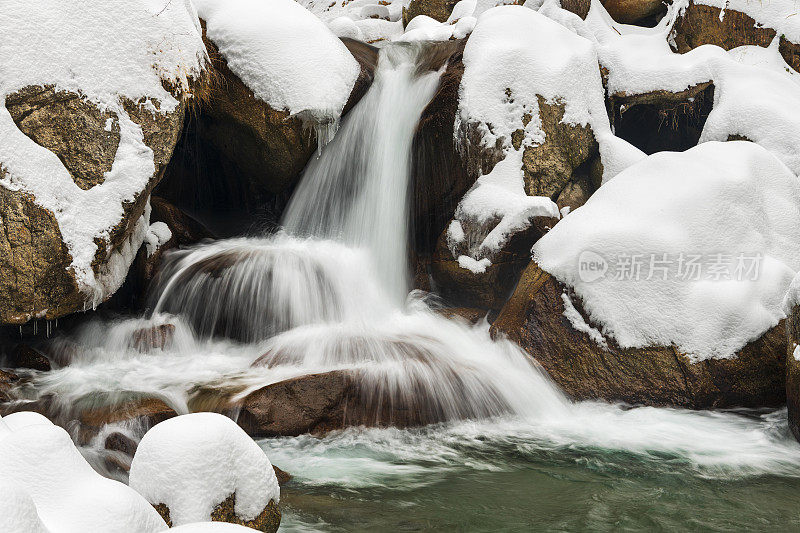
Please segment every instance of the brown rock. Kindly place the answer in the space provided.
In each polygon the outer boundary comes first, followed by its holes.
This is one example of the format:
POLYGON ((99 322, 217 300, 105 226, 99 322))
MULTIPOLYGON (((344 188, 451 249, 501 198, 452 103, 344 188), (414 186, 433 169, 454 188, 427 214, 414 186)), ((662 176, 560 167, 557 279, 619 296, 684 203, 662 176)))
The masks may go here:
MULTIPOLYGON (((513 295, 492 327, 492 335, 504 335, 521 346, 537 360, 564 391, 575 399, 601 399, 635 404, 680 406, 690 408, 760 407, 781 405, 785 400, 784 386, 786 334, 782 323, 766 332, 761 338, 745 346, 733 359, 715 359, 694 363, 673 347, 651 347, 640 349, 622 349, 609 338, 607 350, 599 346, 584 333, 576 331, 563 315, 564 308, 561 294, 567 289, 532 262, 525 271, 513 295)), ((573 303, 589 324, 577 297, 571 295, 573 303)))
MULTIPOLYGON (((259 531, 270 533, 275 533, 280 525, 281 513, 276 503, 272 499, 260 514, 255 519, 247 521, 242 519, 235 514, 235 507, 236 495, 232 494, 217 506, 212 512, 210 521, 225 522, 241 525, 259 531)), ((173 526, 170 516, 169 508, 164 504, 153 505, 170 528, 173 526)))
MULTIPOLYGON (((21 324, 34 317, 50 320, 84 309, 87 297, 79 292, 73 273, 69 268, 72 259, 62 239, 60 230, 53 214, 38 206, 30 194, 0 187, 0 217, 4 222, 0 237, 0 323, 21 324)), ((119 141, 119 128, 114 113, 102 111, 76 94, 57 90, 51 86, 25 88, 6 97, 6 106, 19 129, 37 143, 52 151, 60 158, 78 186, 87 189, 103 182, 105 172, 111 168, 119 141), (113 120, 111 132, 104 130, 107 119, 113 120)), ((127 240, 143 212, 151 191, 159 180, 170 157, 182 127, 185 106, 182 102, 174 111, 166 114, 153 114, 131 101, 124 101, 123 105, 133 121, 142 127, 145 144, 153 149, 156 171, 148 183, 133 201, 123 205, 124 214, 122 219, 99 244, 92 266, 96 274, 102 273, 106 262, 127 240)), ((6 172, 0 168, 0 178, 6 172)))
POLYGON ((124 403, 106 404, 95 407, 85 407, 81 409, 77 417, 80 424, 79 442, 83 443, 87 442, 93 437, 106 425, 121 422, 130 422, 142 426, 145 430, 161 422, 178 415, 175 411, 159 399, 147 397, 128 401, 124 403))
POLYGON ((292 479, 292 475, 276 466, 272 465, 278 481, 280 487, 287 483, 292 479))
POLYGON ((456 147, 453 131, 459 98, 459 89, 464 70, 463 61, 463 52, 466 40, 432 44, 427 52, 431 60, 429 65, 434 71, 446 64, 437 92, 422 113, 414 137, 412 149, 412 223, 416 252, 430 255, 438 238, 453 215, 459 201, 478 177, 467 172, 465 162, 456 147))
POLYGON ((428 16, 440 22, 446 22, 458 0, 411 0, 407 8, 403 9, 403 27, 407 26, 410 21, 417 16, 422 15, 428 16))
POLYGON ((487 312, 483 309, 464 307, 446 307, 435 310, 440 314, 445 317, 452 320, 460 320, 472 325, 476 324, 487 316, 487 312))
MULTIPOLYGON (((498 405, 477 407, 468 405, 466 400, 456 402, 457 412, 447 411, 440 398, 427 392, 426 384, 421 382, 415 387, 413 395, 405 395, 400 391, 392 392, 390 387, 385 387, 356 372, 341 370, 302 376, 266 386, 250 394, 241 402, 238 423, 253 438, 281 436, 294 436, 306 433, 322 435, 328 432, 352 426, 394 427, 411 427, 464 418, 479 418, 506 412, 508 406, 498 405)), ((424 365, 431 356, 410 345, 398 346, 424 365)), ((281 361, 280 354, 268 354, 254 364, 269 364, 281 361)), ((487 396, 500 398, 496 391, 487 391, 487 396)), ((457 379, 452 373, 444 371, 448 378, 457 379)))
POLYGON ((119 432, 113 432, 106 437, 104 444, 104 449, 111 451, 117 451, 126 455, 132 458, 134 455, 138 446, 137 442, 133 439, 119 432))
POLYGON ((12 399, 10 392, 14 382, 18 381, 19 377, 15 374, 6 371, 0 370, 0 403, 7 402, 12 399))
POLYGON ((800 442, 800 362, 794 356, 794 351, 800 342, 800 306, 795 306, 786 321, 786 330, 788 339, 786 357, 786 400, 787 404, 789 428, 796 439, 800 442))
MULTIPOLYGON (((267 215, 277 220, 308 161, 317 151, 316 132, 298 116, 290 116, 288 111, 274 109, 256 97, 252 92, 228 67, 215 44, 206 36, 203 22, 205 44, 211 58, 213 77, 176 150, 176 156, 157 194, 180 206, 202 209, 229 209, 239 211, 268 210, 267 215)), ((371 83, 377 52, 366 45, 349 40, 343 42, 361 64, 361 71, 343 112, 349 111, 366 91, 371 83)))
POLYGON ((591 5, 591 0, 561 0, 560 3, 562 8, 573 13, 577 15, 582 19, 585 19, 590 9, 591 5))
POLYGON ((341 38, 341 40, 359 64, 360 68, 360 72, 358 77, 342 113, 343 116, 347 114, 358 101, 366 94, 372 83, 377 66, 378 60, 378 48, 366 43, 350 38, 341 38))
POLYGON ((45 355, 26 344, 18 344, 10 353, 8 359, 8 364, 14 368, 22 368, 43 371, 48 371, 52 368, 50 362, 45 355))
POLYGON ((161 325, 139 329, 133 332, 130 343, 131 347, 140 352, 149 352, 158 349, 163 350, 169 347, 173 341, 175 330, 175 325, 171 324, 163 324, 161 325))
MULTIPOLYGON (((768 47, 776 35, 776 30, 763 24, 744 13, 727 8, 722 17, 719 8, 700 4, 690 1, 689 5, 677 19, 673 29, 673 36, 676 50, 680 53, 685 53, 693 49, 706 44, 717 45, 727 50, 746 45, 768 47)), ((796 71, 800 72, 800 43, 793 43, 782 35, 779 44, 779 50, 787 63, 796 71)))
POLYGON ((530 251, 533 244, 558 220, 547 218, 538 218, 528 229, 513 236, 505 248, 491 257, 492 264, 484 272, 479 274, 460 266, 457 259, 459 255, 469 255, 469 251, 465 246, 454 251, 447 246, 446 230, 441 235, 432 259, 430 267, 435 290, 450 303, 457 306, 499 311, 508 299, 517 283, 520 274, 530 261, 530 251))
POLYGON ((642 20, 665 11, 665 4, 660 0, 603 0, 602 2, 609 14, 615 21, 626 24, 634 24, 642 20))

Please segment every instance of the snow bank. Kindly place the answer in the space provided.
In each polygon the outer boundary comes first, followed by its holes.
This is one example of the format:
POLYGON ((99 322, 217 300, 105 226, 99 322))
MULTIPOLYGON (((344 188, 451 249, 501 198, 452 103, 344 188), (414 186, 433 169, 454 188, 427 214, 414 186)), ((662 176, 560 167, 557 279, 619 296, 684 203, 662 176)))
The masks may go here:
POLYGON ((151 505, 132 489, 121 483, 104 478, 95 472, 80 454, 65 431, 60 428, 32 417, 17 417, 16 421, 7 425, 16 428, 4 435, 0 433, 0 481, 13 486, 13 490, 0 489, 2 503, 10 512, 0 512, 0 530, 25 532, 44 531, 55 533, 115 532, 120 531, 139 533, 164 531, 166 525, 151 505))
POLYGON ((533 247, 534 257, 542 268, 575 290, 592 322, 624 348, 675 345, 695 361, 713 357, 731 357, 748 342, 756 339, 786 316, 781 303, 796 271, 800 268, 800 181, 783 163, 755 143, 741 142, 708 142, 682 153, 663 152, 651 156, 628 169, 603 186, 583 205, 561 221, 533 247), (605 264, 608 270, 598 277, 578 269, 588 259, 605 264))
POLYGON ((315 16, 293 0, 194 0, 199 16, 207 23, 207 36, 216 44, 231 70, 253 91, 254 95, 275 109, 288 111, 292 115, 303 113, 320 123, 337 122, 360 72, 359 65, 339 39, 315 16))
POLYGON ((190 78, 200 76, 206 57, 193 9, 188 2, 165 2, 154 0, 110 0, 106 2, 43 0, 35 3, 13 0, 5 3, 0 13, 0 104, 4 104, 6 96, 27 86, 52 85, 58 89, 80 94, 100 108, 116 114, 120 130, 120 141, 115 160, 103 183, 88 190, 79 189, 56 155, 32 141, 17 128, 4 105, 0 105, 0 163, 6 172, 0 186, 33 194, 38 205, 54 213, 64 241, 73 259, 71 266, 81 289, 95 304, 108 296, 108 287, 96 279, 91 266, 97 249, 96 238, 108 238, 109 232, 123 217, 122 204, 133 200, 144 189, 154 172, 153 153, 144 143, 141 127, 134 123, 121 105, 121 97, 136 101, 144 99, 143 105, 154 112, 173 111, 179 102, 162 85, 163 80, 187 93, 190 78))
POLYGON ((235 513, 244 520, 252 520, 261 513, 271 500, 279 502, 279 490, 276 476, 268 458, 255 442, 234 422, 228 418, 214 413, 195 413, 177 417, 158 424, 146 433, 139 445, 131 466, 129 484, 153 504, 163 503, 169 507, 171 520, 175 526, 209 520, 213 509, 232 494, 236 494, 235 513))

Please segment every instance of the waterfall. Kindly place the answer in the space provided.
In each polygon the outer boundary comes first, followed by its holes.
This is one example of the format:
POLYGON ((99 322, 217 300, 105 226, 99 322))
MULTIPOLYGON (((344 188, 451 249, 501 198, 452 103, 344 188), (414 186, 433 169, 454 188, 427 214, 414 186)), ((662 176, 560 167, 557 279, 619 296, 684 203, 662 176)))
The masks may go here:
POLYGON ((416 59, 426 44, 388 44, 381 50, 374 81, 370 90, 349 115, 341 129, 319 158, 309 164, 284 216, 284 226, 291 235, 335 239, 352 246, 366 249, 375 265, 377 275, 388 294, 398 303, 404 300, 409 288, 407 260, 409 184, 413 135, 421 113, 434 94, 439 82, 439 73, 419 70, 416 59))

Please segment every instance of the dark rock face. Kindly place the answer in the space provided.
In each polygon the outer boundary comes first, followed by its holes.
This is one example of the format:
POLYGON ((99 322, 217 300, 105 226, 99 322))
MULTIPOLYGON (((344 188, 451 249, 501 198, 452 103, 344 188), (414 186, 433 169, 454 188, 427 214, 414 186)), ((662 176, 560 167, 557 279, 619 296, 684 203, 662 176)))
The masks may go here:
MULTIPOLYGON (((252 393, 241 402, 238 423, 248 434, 255 438, 281 436, 294 436, 307 433, 318 435, 352 426, 385 427, 412 427, 445 421, 449 419, 436 398, 427 395, 423 386, 413 395, 387 393, 380 385, 372 386, 365 377, 354 371, 341 370, 324 373, 301 376, 267 386, 252 393)), ((457 418, 469 418, 487 416, 489 414, 473 412, 465 405, 463 414, 456 414, 457 418)), ((416 357, 423 361, 427 354, 417 353, 416 357)))
MULTIPOLYGON (((247 521, 242 519, 236 515, 235 510, 236 495, 232 494, 212 510, 211 521, 218 522, 226 522, 241 525, 259 531, 267 533, 275 533, 279 528, 281 517, 281 513, 276 503, 272 499, 260 514, 252 520, 247 521)), ((170 509, 164 504, 158 504, 153 506, 159 513, 170 528, 173 527, 170 515, 170 509)))
MULTIPOLYGON (((525 271, 513 295, 492 326, 492 335, 504 335, 516 342, 535 358, 564 390, 575 399, 601 399, 635 404, 680 406, 690 408, 760 407, 781 405, 786 397, 784 390, 786 335, 783 322, 769 330, 759 339, 746 345, 735 358, 706 360, 695 364, 673 347, 651 347, 639 349, 621 349, 609 338, 607 351, 599 346, 586 334, 575 330, 563 314, 564 306, 560 295, 567 289, 532 262, 525 271)), ((589 323, 576 297, 572 295, 574 305, 589 323)))
POLYGON ((45 355, 26 344, 18 344, 11 352, 8 357, 8 364, 14 368, 22 368, 43 371, 48 371, 52 368, 49 360, 45 355))
MULTIPOLYGON (((777 34, 775 29, 759 25, 753 18, 744 13, 729 9, 725 10, 723 18, 719 8, 703 5, 690 1, 689 5, 677 20, 673 29, 675 47, 679 53, 685 53, 704 44, 713 44, 728 50, 745 45, 768 47, 777 34)), ((785 61, 795 70, 800 72, 800 43, 793 43, 781 35, 779 50, 785 61)))
POLYGON ((530 261, 530 248, 558 220, 550 218, 537 218, 529 228, 513 236, 505 248, 493 256, 492 263, 484 273, 476 273, 461 267, 448 246, 446 240, 446 231, 442 233, 433 256, 430 267, 435 289, 450 303, 459 306, 499 311, 512 293, 521 273, 530 261))
MULTIPOLYGON (((190 117, 164 181, 156 193, 177 206, 202 210, 206 209, 248 211, 261 210, 260 214, 272 222, 277 221, 307 163, 317 150, 316 134, 297 116, 290 116, 288 112, 274 109, 255 97, 250 89, 230 70, 213 42, 206 37, 204 29, 204 40, 212 62, 212 79, 199 105, 190 117)), ((368 45, 351 40, 342 40, 361 66, 361 72, 343 111, 343 115, 357 103, 371 84, 377 59, 377 50, 368 45)))
POLYGON ((412 186, 412 225, 416 251, 420 253, 431 253, 438 238, 451 218, 459 201, 478 177, 468 174, 464 160, 455 145, 454 129, 459 97, 459 89, 464 71, 463 60, 464 40, 432 44, 431 54, 436 56, 429 66, 433 71, 446 64, 437 92, 422 113, 413 139, 412 186))
POLYGON ((797 360, 794 355, 795 348, 800 344, 800 306, 795 306, 786 321, 786 328, 788 339, 786 355, 786 400, 787 404, 789 428, 796 439, 800 442, 800 361, 797 360))
POLYGON ((634 95, 620 94, 609 95, 608 104, 612 113, 612 120, 616 135, 626 140, 647 154, 663 151, 684 151, 697 145, 704 126, 713 106, 715 86, 709 81, 688 88, 681 92, 656 91, 634 95))
MULTIPOLYGON (((72 260, 54 215, 37 205, 31 194, 0 188, 0 217, 4 222, 0 238, 0 323, 23 324, 33 317, 52 319, 85 309, 86 296, 79 292, 74 276, 68 268, 72 260)), ((7 97, 6 106, 19 129, 34 141, 57 155, 80 188, 89 189, 103 182, 105 172, 111 169, 119 142, 119 127, 113 113, 99 110, 76 94, 57 90, 51 86, 25 88, 7 97), (107 119, 112 119, 111 131, 105 131, 107 119)), ((148 183, 132 202, 123 205, 124 214, 121 221, 100 244, 92 265, 95 273, 99 273, 106 262, 128 239, 136 223, 143 213, 152 188, 158 183, 171 156, 182 127, 186 107, 182 102, 171 114, 153 114, 131 101, 124 101, 123 105, 130 118, 142 128, 145 144, 153 150, 156 170, 148 183)), ((0 168, 0 177, 6 172, 0 168)))

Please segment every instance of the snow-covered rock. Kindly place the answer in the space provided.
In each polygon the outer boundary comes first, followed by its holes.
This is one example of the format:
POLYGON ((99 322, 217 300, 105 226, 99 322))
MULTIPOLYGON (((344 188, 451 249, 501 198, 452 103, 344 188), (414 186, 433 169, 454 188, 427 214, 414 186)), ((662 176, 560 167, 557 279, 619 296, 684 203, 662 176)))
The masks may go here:
POLYGON ((174 418, 156 425, 146 433, 139 444, 130 469, 130 485, 155 506, 169 524, 178 526, 201 521, 225 521, 239 523, 264 531, 276 531, 280 520, 280 513, 277 508, 280 493, 276 476, 268 458, 249 436, 229 418, 213 413, 195 413, 174 418))
POLYGON ((359 65, 341 42, 317 17, 293 0, 274 0, 267 2, 256 0, 194 0, 199 16, 205 21, 208 38, 215 43, 230 69, 253 93, 259 99, 277 111, 287 111, 291 115, 303 114, 318 124, 336 123, 349 97, 359 73, 359 65))
POLYGON ((118 289, 146 233, 146 202, 171 154, 181 128, 186 97, 190 96, 192 80, 201 77, 206 57, 195 12, 190 3, 118 0, 110 2, 9 2, 0 13, 0 31, 4 36, 0 49, 0 187, 0 220, 6 229, 0 233, 0 322, 22 323, 33 317, 53 318, 99 304, 118 289))
POLYGON ((787 314, 786 328, 787 338, 786 363, 786 399, 789 428, 796 439, 800 442, 800 297, 800 275, 796 275, 784 299, 784 310, 787 314))
POLYGON ((166 525, 150 504, 141 496, 124 484, 104 478, 95 472, 77 450, 65 430, 34 417, 14 415, 17 419, 8 424, 0 420, 6 429, 0 429, 0 479, 3 485, 1 501, 5 512, 0 513, 0 529, 4 531, 25 533, 41 531, 52 533, 114 532, 121 531, 143 533, 164 531, 166 525))
POLYGON ((727 358, 785 318, 781 301, 800 263, 800 181, 786 166, 764 149, 752 143, 738 141, 727 143, 706 142, 684 153, 661 153, 648 157, 599 189, 583 207, 568 216, 534 246, 534 258, 542 268, 576 291, 592 321, 623 348, 674 345, 694 361, 712 358, 727 358), (614 275, 627 275, 627 271, 609 272, 602 279, 591 279, 578 270, 581 253, 599 253, 612 267, 627 268, 627 258, 635 257, 648 264, 630 265, 643 273, 640 281, 617 280, 614 275), (690 257, 699 256, 702 263, 688 275, 682 271, 690 257), (749 266, 757 271, 743 271, 749 266))

